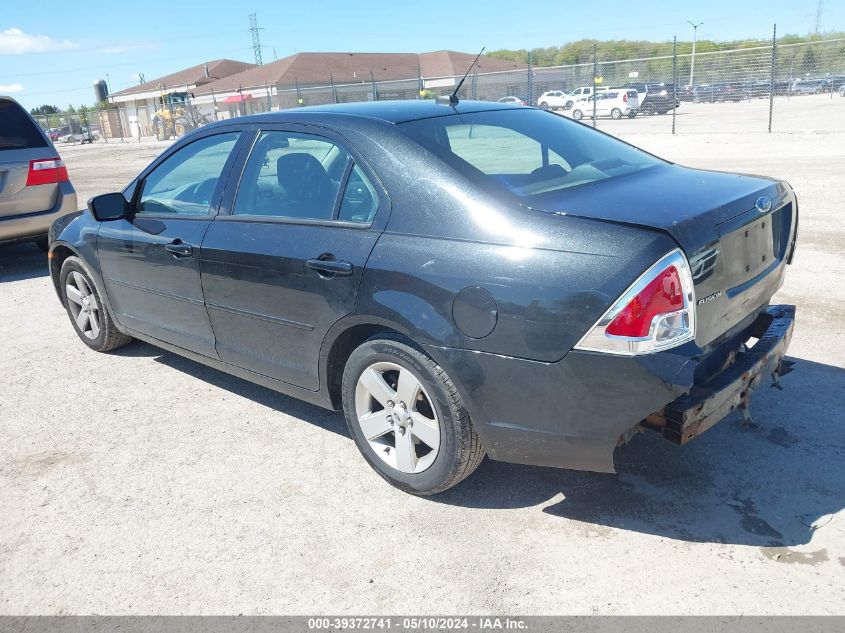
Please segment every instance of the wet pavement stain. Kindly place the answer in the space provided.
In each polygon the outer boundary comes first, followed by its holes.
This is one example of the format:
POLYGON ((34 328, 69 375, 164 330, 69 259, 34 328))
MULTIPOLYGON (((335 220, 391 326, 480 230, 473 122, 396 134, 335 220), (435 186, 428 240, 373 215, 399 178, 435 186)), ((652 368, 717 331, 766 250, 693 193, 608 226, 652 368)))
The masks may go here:
MULTIPOLYGON (((825 562, 829 560, 827 550, 823 549, 811 552, 801 552, 785 547, 761 547, 760 550, 763 555, 770 560, 781 563, 816 566, 820 563, 825 562)), ((843 562, 842 558, 839 562, 843 562)))
POLYGON ((783 535, 764 520, 756 515, 756 508, 750 499, 744 499, 734 498, 735 503, 728 504, 739 514, 741 527, 747 532, 751 534, 770 537, 774 539, 783 539, 783 535))
POLYGON ((783 427, 774 427, 764 436, 768 441, 788 449, 789 448, 801 442, 801 439, 797 436, 792 434, 783 427))

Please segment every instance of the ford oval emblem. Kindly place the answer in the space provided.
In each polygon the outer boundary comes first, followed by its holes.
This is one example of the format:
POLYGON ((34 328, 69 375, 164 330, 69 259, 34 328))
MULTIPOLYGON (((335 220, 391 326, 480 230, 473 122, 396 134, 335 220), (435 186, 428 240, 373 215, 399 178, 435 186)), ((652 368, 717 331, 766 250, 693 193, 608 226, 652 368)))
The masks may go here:
POLYGON ((767 197, 760 197, 755 201, 755 206, 758 211, 762 213, 765 213, 771 210, 772 206, 772 201, 767 197))

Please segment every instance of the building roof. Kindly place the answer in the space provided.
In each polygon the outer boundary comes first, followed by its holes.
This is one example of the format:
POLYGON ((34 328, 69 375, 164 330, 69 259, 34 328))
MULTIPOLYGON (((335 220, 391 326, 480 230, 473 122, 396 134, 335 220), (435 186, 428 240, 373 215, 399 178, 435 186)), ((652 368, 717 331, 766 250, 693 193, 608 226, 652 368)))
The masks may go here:
MULTIPOLYGON (((476 56, 477 55, 462 52, 444 50, 426 53, 420 55, 422 73, 424 78, 431 78, 455 76, 462 76, 466 73, 476 56)), ((526 69, 527 64, 486 56, 480 56, 477 69, 478 73, 487 73, 513 70, 526 69)))
MULTIPOLYGON (((463 75, 471 65, 475 55, 453 51, 439 51, 419 54, 413 53, 355 53, 303 52, 237 73, 204 85, 196 93, 224 92, 275 85, 294 86, 297 82, 301 86, 328 85, 332 80, 337 84, 357 83, 415 78, 420 74, 425 78, 446 77, 463 75)), ((479 72, 492 72, 527 68, 524 64, 483 56, 479 62, 479 72)))
POLYGON ((186 84, 191 87, 204 85, 257 66, 255 64, 227 59, 218 59, 199 64, 195 66, 161 77, 146 82, 111 94, 110 96, 124 96, 152 91, 162 88, 184 87, 186 84))

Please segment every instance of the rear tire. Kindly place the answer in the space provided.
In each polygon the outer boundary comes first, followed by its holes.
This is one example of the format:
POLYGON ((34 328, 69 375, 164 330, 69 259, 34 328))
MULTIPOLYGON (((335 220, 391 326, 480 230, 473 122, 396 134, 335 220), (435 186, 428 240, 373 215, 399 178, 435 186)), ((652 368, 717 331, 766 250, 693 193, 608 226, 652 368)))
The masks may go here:
POLYGON ((483 460, 485 452, 456 388, 443 368, 410 341, 397 335, 386 333, 369 339, 351 353, 345 367, 342 382, 343 409, 350 432, 358 448, 371 467, 390 484, 406 492, 417 495, 433 495, 452 487, 470 475, 483 460))
POLYGON ((118 330, 94 283, 91 275, 84 262, 79 257, 71 256, 64 261, 60 273, 60 288, 62 300, 75 331, 82 341, 94 351, 106 352, 125 346, 134 339, 118 330))

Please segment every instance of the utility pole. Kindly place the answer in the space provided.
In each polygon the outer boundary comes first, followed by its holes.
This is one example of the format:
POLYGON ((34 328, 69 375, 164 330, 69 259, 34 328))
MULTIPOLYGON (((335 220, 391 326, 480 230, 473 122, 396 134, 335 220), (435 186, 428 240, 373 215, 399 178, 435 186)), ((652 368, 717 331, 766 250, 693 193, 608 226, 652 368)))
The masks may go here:
POLYGON ((818 0, 818 2, 815 17, 815 27, 814 31, 817 36, 820 31, 821 27, 821 23, 823 11, 823 0, 818 0))
POLYGON ((697 38, 697 28, 704 24, 701 22, 696 24, 691 21, 687 22, 693 27, 694 31, 694 37, 692 49, 691 61, 690 74, 689 85, 692 86, 693 84, 694 73, 695 53, 697 38))
POLYGON ((262 29, 257 26, 257 14, 253 13, 249 15, 250 27, 249 31, 251 32, 252 38, 252 45, 254 53, 255 63, 258 65, 262 65, 261 47, 259 33, 262 29))

